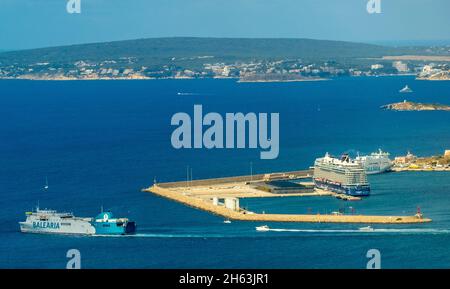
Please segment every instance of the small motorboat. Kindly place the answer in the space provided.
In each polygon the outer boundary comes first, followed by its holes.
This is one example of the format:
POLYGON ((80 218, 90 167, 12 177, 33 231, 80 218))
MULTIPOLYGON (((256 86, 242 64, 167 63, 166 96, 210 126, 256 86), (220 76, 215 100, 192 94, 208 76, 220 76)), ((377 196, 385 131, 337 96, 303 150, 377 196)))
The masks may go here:
POLYGON ((228 224, 231 223, 231 221, 227 219, 222 222, 228 224))
POLYGON ((370 226, 365 226, 367 227, 363 227, 359 228, 359 231, 375 231, 373 230, 375 229, 370 226))
POLYGON ((256 230, 259 231, 268 231, 271 229, 266 225, 262 225, 264 226, 260 226, 256 227, 256 230))
POLYGON ((403 93, 408 93, 413 92, 411 88, 407 87, 409 86, 407 85, 398 92, 403 93))

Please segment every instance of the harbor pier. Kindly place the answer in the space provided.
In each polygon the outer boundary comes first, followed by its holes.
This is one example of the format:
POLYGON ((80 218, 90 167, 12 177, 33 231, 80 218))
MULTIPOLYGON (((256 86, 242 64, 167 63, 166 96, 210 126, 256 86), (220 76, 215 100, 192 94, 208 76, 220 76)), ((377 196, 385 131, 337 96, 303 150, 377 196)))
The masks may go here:
MULTIPOLYGON (((331 196, 341 198, 345 196, 338 196, 334 193, 321 190, 310 189, 310 183, 304 182, 305 191, 299 191, 278 193, 260 189, 257 183, 263 181, 267 182, 274 179, 283 180, 310 178, 312 172, 309 170, 301 171, 271 174, 265 174, 250 176, 239 176, 235 177, 175 182, 154 184, 153 186, 143 189, 144 192, 148 192, 183 204, 198 209, 232 220, 246 221, 281 222, 305 222, 328 223, 350 223, 373 224, 399 224, 422 223, 431 222, 431 219, 425 218, 421 215, 403 216, 359 215, 327 214, 274 214, 256 213, 240 208, 239 203, 239 198, 284 197, 331 196)), ((348 200, 358 200, 353 198, 348 200)))

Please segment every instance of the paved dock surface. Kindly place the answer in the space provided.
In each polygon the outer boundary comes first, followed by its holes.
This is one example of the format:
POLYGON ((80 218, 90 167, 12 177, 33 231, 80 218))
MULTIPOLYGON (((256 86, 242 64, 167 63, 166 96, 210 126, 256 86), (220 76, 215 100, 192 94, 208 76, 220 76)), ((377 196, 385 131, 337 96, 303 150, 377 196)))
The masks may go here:
MULTIPOLYGON (((246 221, 263 221, 286 222, 313 222, 336 223, 353 223, 376 224, 397 224, 420 223, 431 222, 431 219, 425 218, 421 218, 414 216, 380 216, 358 215, 341 215, 285 214, 258 214, 243 210, 235 211, 219 205, 214 205, 210 198, 211 196, 222 197, 227 196, 227 194, 220 194, 220 189, 214 191, 214 187, 219 185, 207 187, 212 190, 206 194, 202 198, 201 194, 195 194, 195 187, 177 187, 172 185, 168 186, 162 184, 153 186, 143 190, 184 204, 196 208, 221 216, 227 219, 246 221)), ((222 184, 218 187, 228 185, 230 184, 222 184)), ((268 192, 262 192, 258 194, 267 193, 268 192)))

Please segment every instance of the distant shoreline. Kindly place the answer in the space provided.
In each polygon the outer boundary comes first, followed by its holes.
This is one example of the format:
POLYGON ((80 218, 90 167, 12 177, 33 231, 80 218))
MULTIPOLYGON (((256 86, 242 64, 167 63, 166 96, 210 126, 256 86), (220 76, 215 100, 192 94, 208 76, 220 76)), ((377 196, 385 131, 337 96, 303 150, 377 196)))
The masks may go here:
MULTIPOLYGON (((299 82, 322 81, 330 81, 335 79, 346 78, 361 78, 368 77, 366 78, 389 77, 395 77, 416 76, 416 74, 395 74, 359 76, 349 75, 351 76, 344 76, 328 78, 295 79, 277 80, 242 80, 238 77, 157 77, 159 78, 151 77, 141 77, 137 78, 125 77, 121 77, 113 78, 109 77, 87 78, 56 78, 34 77, 0 77, 0 80, 18 80, 41 81, 112 81, 116 80, 125 81, 129 80, 133 81, 140 80, 188 80, 209 79, 236 80, 237 83, 254 83, 287 82, 299 82)), ((424 79, 416 79, 419 80, 426 80, 424 79)))
POLYGON ((261 83, 282 82, 300 82, 319 81, 324 81, 329 80, 331 79, 323 78, 312 78, 310 79, 295 79, 277 80, 242 80, 240 79, 236 82, 241 83, 261 83))
POLYGON ((299 79, 273 80, 243 80, 236 77, 208 77, 198 78, 178 77, 169 77, 153 78, 149 77, 133 78, 128 78, 124 77, 120 78, 107 78, 103 77, 95 78, 52 78, 30 77, 25 78, 21 77, 0 77, 0 80, 19 80, 42 81, 88 81, 103 80, 107 81, 116 80, 165 80, 169 79, 176 80, 184 80, 207 79, 220 79, 237 80, 236 83, 251 83, 274 82, 297 82, 320 81, 325 81, 331 79, 323 78, 299 79))

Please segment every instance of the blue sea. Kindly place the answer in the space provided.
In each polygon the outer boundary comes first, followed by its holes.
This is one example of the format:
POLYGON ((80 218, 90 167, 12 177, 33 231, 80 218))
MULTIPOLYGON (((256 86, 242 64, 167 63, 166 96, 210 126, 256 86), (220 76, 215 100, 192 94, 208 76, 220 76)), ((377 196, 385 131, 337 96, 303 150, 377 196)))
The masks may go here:
POLYGON ((409 225, 374 225, 374 232, 360 232, 358 224, 315 224, 239 222, 224 224, 222 218, 140 191, 155 181, 159 182, 185 180, 187 165, 192 169, 193 179, 249 174, 251 161, 254 173, 303 169, 312 166, 314 159, 328 152, 337 155, 346 152, 351 154, 372 152, 380 148, 394 155, 404 155, 409 150, 419 156, 442 154, 445 149, 450 149, 450 112, 396 112, 379 109, 381 105, 405 100, 450 104, 450 82, 415 81, 413 77, 384 77, 344 78, 315 82, 279 83, 238 83, 234 80, 67 81, 38 81, 0 80, 0 268, 65 268, 67 261, 66 252, 70 249, 80 250, 82 268, 366 268, 368 249, 377 249, 381 252, 381 268, 444 268, 450 266, 450 172, 406 172, 369 176, 373 195, 358 202, 346 202, 328 197, 300 197, 241 200, 241 205, 255 212, 278 213, 327 213, 339 210, 353 210, 359 214, 414 214, 419 206, 425 216, 433 219, 432 223, 409 225), (170 123, 171 116, 179 111, 193 114, 193 104, 202 104, 204 113, 211 112, 278 112, 280 116, 280 155, 275 160, 259 160, 260 149, 174 149, 169 139, 174 128, 170 123), (137 222, 138 232, 135 236, 108 237, 83 237, 24 234, 19 232, 18 222, 25 219, 24 212, 32 209, 39 202, 42 207, 71 212, 78 216, 95 216, 102 206, 120 216, 129 217, 137 222), (279 231, 257 232, 254 227, 266 224, 279 231), (409 94, 397 93, 407 84, 415 91, 409 94), (42 190, 47 177, 49 190, 42 190))

